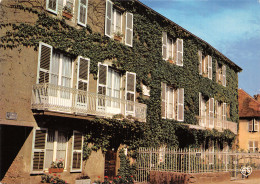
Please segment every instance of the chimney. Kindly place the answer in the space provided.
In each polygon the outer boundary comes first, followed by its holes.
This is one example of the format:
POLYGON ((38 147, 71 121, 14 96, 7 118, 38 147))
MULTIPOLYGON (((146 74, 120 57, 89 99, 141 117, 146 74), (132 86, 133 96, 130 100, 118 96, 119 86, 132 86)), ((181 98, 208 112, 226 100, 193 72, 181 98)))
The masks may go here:
POLYGON ((255 101, 256 99, 259 103, 260 101, 260 94, 256 94, 258 95, 254 95, 255 101))

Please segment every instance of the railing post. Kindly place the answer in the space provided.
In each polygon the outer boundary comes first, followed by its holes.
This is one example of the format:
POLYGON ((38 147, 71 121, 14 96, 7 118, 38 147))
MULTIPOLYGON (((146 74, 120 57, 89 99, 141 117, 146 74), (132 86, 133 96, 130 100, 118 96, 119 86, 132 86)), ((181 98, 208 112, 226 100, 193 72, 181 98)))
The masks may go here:
POLYGON ((188 163, 189 161, 188 166, 188 173, 190 173, 190 145, 189 147, 189 156, 188 163))

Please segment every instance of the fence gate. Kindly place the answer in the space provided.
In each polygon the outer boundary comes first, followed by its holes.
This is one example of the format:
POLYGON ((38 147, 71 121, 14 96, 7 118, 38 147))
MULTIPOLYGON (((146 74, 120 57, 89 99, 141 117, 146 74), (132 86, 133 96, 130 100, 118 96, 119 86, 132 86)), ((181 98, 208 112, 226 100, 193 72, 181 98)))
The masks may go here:
POLYGON ((230 172, 232 178, 236 178, 241 177, 241 167, 251 166, 254 172, 255 169, 260 169, 260 153, 246 153, 240 152, 222 151, 218 151, 195 149, 182 149, 168 148, 162 147, 160 148, 139 148, 138 152, 137 165, 136 181, 145 183, 149 181, 149 177, 150 171, 166 171, 170 172, 191 173, 223 172, 230 172))

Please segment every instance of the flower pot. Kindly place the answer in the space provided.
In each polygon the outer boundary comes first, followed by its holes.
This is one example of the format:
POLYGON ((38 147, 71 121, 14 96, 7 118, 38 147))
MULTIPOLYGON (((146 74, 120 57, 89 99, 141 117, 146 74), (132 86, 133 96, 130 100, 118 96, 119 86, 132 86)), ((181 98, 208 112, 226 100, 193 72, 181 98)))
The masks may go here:
POLYGON ((122 37, 114 35, 114 40, 121 42, 122 38, 122 37))
POLYGON ((63 11, 63 17, 68 18, 66 19, 71 19, 72 18, 72 14, 65 11, 63 11))
POLYGON ((169 60, 168 59, 169 63, 174 63, 174 61, 170 59, 169 60))
POLYGON ((62 173, 64 169, 65 168, 49 168, 49 172, 54 173, 62 173))

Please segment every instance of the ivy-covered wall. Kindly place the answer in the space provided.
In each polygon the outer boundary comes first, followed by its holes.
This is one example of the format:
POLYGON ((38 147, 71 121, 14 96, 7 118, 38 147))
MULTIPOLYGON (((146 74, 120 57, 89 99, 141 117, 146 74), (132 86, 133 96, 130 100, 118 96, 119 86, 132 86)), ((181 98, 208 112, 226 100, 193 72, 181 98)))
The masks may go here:
MULTIPOLYGON (((134 14, 134 34, 133 47, 128 47, 105 36, 104 33, 97 32, 93 32, 91 26, 76 28, 70 25, 63 19, 56 18, 50 15, 43 10, 26 6, 21 3, 11 8, 18 9, 37 15, 38 19, 34 24, 30 23, 0 23, 0 29, 7 30, 0 38, 0 48, 7 50, 22 46, 27 47, 33 47, 37 52, 40 40, 41 41, 51 45, 56 49, 70 53, 73 57, 80 56, 91 58, 90 71, 96 80, 97 74, 97 63, 107 60, 112 60, 114 66, 123 72, 126 71, 135 72, 137 77, 137 92, 139 93, 138 102, 147 104, 147 119, 146 123, 134 122, 130 120, 125 120, 121 121, 113 119, 97 119, 88 123, 85 141, 88 143, 94 143, 93 150, 101 148, 105 151, 109 147, 124 144, 128 145, 133 149, 142 146, 158 146, 162 144, 166 144, 170 146, 186 147, 191 145, 197 147, 207 140, 214 140, 220 143, 226 142, 231 143, 235 136, 231 131, 219 132, 215 130, 198 130, 190 129, 186 126, 174 120, 163 120, 161 117, 161 81, 178 88, 184 88, 184 108, 185 112, 183 124, 198 124, 196 117, 199 113, 199 92, 208 97, 213 97, 217 100, 230 104, 230 120, 234 122, 238 122, 238 102, 237 98, 238 78, 237 73, 240 69, 230 62, 218 52, 204 42, 199 39, 188 32, 145 7, 134 1, 114 1, 115 4, 134 14), (162 59, 162 31, 166 31, 173 39, 180 38, 184 39, 184 48, 183 67, 171 64, 162 59), (213 57, 213 79, 203 78, 198 71, 198 50, 202 50, 213 57), (226 65, 227 86, 225 87, 216 83, 216 61, 226 65), (142 94, 141 83, 150 87, 150 98, 145 98, 142 94)), ((89 151, 85 145, 85 158, 87 158, 89 151)), ((99 5, 104 7, 105 3, 99 5)))

